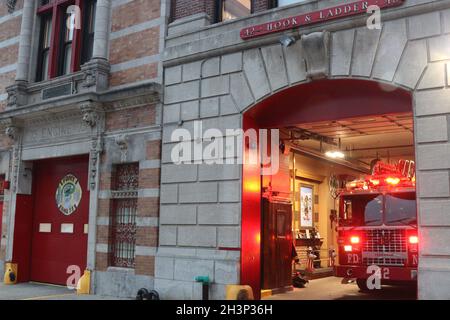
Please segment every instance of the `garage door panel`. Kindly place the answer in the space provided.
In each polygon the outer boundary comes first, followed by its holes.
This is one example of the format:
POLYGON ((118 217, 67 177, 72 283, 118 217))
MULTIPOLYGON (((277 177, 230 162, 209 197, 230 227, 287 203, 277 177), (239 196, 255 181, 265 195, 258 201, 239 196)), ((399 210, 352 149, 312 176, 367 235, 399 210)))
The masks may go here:
POLYGON ((84 225, 88 223, 89 193, 87 189, 88 161, 87 157, 60 159, 35 163, 34 189, 33 232, 32 243, 31 280, 40 282, 65 285, 68 277, 67 267, 77 265, 82 273, 86 267, 87 247, 87 236, 84 232, 84 225), (51 224, 51 231, 47 230, 51 224))

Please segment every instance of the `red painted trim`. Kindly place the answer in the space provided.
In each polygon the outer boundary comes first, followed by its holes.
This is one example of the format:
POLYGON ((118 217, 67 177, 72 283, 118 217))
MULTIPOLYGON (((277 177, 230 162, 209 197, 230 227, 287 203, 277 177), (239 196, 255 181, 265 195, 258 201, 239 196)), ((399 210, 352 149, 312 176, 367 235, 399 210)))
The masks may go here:
POLYGON ((240 34, 241 38, 245 40, 265 35, 289 30, 303 26, 316 24, 322 22, 334 20, 350 16, 358 15, 366 13, 369 6, 376 5, 381 9, 400 6, 404 4, 404 0, 365 0, 341 5, 291 17, 253 26, 247 27, 241 30, 240 34))
POLYGON ((52 13, 52 37, 50 46, 49 73, 49 79, 53 78, 57 76, 58 68, 58 54, 60 34, 61 34, 59 10, 58 6, 53 6, 52 13))
MULTIPOLYGON (((255 299, 260 299, 261 283, 261 191, 260 163, 252 165, 243 165, 242 202, 242 217, 241 240, 241 285, 248 285, 252 287, 255 299)), ((243 124, 244 131, 250 129, 259 130, 257 123, 250 117, 244 115, 243 124)), ((258 153, 258 148, 251 149, 248 143, 243 142, 244 154, 244 160, 251 153, 258 153)))

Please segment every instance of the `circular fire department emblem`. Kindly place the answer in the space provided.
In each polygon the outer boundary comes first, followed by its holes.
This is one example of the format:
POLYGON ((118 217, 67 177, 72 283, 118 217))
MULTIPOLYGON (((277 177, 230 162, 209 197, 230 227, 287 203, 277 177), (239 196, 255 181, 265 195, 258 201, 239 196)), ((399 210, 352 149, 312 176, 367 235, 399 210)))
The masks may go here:
POLYGON ((56 203, 58 208, 64 215, 68 216, 76 211, 80 203, 82 196, 82 189, 78 180, 74 175, 69 174, 63 178, 60 182, 56 191, 56 203))

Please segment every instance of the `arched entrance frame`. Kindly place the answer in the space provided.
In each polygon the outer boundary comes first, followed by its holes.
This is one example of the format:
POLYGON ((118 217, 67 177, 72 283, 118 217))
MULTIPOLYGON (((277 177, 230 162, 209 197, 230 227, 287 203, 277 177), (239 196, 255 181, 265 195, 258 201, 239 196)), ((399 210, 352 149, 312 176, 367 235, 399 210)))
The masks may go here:
MULTIPOLYGON (((339 120, 349 118, 408 112, 412 112, 412 92, 389 84, 369 80, 353 79, 335 79, 333 80, 319 80, 296 85, 271 95, 245 111, 243 115, 243 130, 254 129, 278 128, 297 125, 302 123, 339 120)), ((250 284, 259 297, 261 274, 261 176, 260 164, 244 164, 242 179, 242 222, 241 265, 241 284, 250 284)), ((258 152, 247 143, 243 143, 246 154, 258 152)))
MULTIPOLYGON (((415 133, 415 149, 417 165, 417 183, 420 253, 418 276, 418 297, 424 299, 449 297, 450 291, 441 288, 441 282, 450 272, 449 247, 441 244, 448 239, 448 222, 442 218, 442 210, 448 210, 450 195, 450 163, 441 159, 448 159, 448 145, 449 139, 448 124, 450 93, 447 73, 450 57, 444 46, 449 37, 441 33, 429 38, 420 38, 412 36, 407 32, 407 19, 402 18, 396 20, 384 21, 381 30, 373 30, 363 27, 332 32, 328 44, 303 48, 301 40, 287 48, 277 44, 247 50, 242 53, 242 72, 230 75, 230 93, 242 115, 278 92, 299 84, 304 83, 317 76, 317 69, 322 72, 322 77, 328 79, 352 79, 369 80, 403 89, 411 94, 415 133)), ((254 259, 246 253, 247 241, 251 240, 251 235, 246 234, 247 210, 252 207, 252 202, 245 195, 246 182, 244 180, 242 196, 242 224, 241 283, 249 283, 258 275, 254 274, 249 278, 245 266, 249 259, 254 259)), ((253 123, 244 117, 243 126, 248 127, 253 123)), ((244 167, 243 181, 248 169, 244 167)), ((257 205, 253 205, 253 210, 258 209, 257 205)))
MULTIPOLYGON (((241 20, 213 26, 199 32, 199 39, 194 41, 191 34, 170 39, 165 62, 164 111, 161 174, 161 198, 159 246, 155 267, 155 287, 163 297, 190 299, 194 296, 194 276, 200 274, 214 277, 212 298, 224 298, 225 287, 230 284, 250 283, 241 267, 247 258, 245 248, 250 236, 245 231, 245 214, 241 220, 242 206, 250 199, 243 197, 242 189, 259 187, 252 184, 242 185, 242 165, 228 166, 190 165, 175 166, 168 156, 172 148, 171 133, 179 128, 185 128, 191 131, 196 120, 203 120, 204 128, 233 129, 241 129, 251 124, 244 114, 253 107, 284 90, 311 82, 311 78, 369 80, 402 88, 411 93, 414 114, 417 173, 421 246, 419 268, 419 298, 450 298, 450 232, 450 221, 444 213, 450 211, 450 156, 448 152, 450 119, 450 89, 447 68, 450 63, 448 2, 438 5, 409 3, 416 8, 399 8, 383 14, 382 29, 368 30, 365 17, 347 19, 297 29, 287 33, 301 39, 287 48, 279 43, 280 33, 243 42, 239 37, 240 28, 246 23, 241 20), (308 37, 307 41, 314 41, 314 46, 303 45, 304 35, 328 29, 330 36, 308 37), (166 265, 188 266, 192 273, 176 273, 166 265), (420 27, 411 29, 412 22, 420 27), (214 216, 213 220, 204 218, 214 216)), ((265 15, 248 18, 255 23, 273 19, 272 10, 265 15)))

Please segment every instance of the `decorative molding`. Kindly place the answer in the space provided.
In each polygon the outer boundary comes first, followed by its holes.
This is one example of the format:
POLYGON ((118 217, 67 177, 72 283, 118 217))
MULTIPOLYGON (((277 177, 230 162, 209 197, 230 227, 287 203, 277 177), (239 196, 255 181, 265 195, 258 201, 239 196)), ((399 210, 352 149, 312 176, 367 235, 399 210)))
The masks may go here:
POLYGON ((330 55, 329 51, 330 35, 326 30, 322 32, 315 32, 302 36, 301 40, 307 69, 307 74, 308 78, 315 79, 319 79, 326 78, 329 74, 329 59, 330 55))
POLYGON ((11 139, 14 143, 18 141, 22 134, 22 130, 21 129, 23 125, 22 122, 17 120, 13 118, 8 118, 4 119, 0 119, 0 128, 4 133, 7 136, 11 139))
POLYGON ((103 114, 103 108, 101 104, 97 102, 89 101, 85 101, 79 104, 82 115, 82 119, 89 127, 93 128, 97 126, 101 117, 102 112, 103 114))
POLYGON ((120 150, 121 154, 121 162, 126 162, 127 157, 128 153, 128 149, 129 145, 128 136, 124 134, 122 135, 120 135, 115 138, 115 142, 118 146, 120 150))
POLYGON ((82 78, 83 80, 81 84, 82 88, 90 88, 95 86, 97 90, 106 90, 109 85, 109 81, 110 65, 107 60, 99 59, 94 59, 81 66, 81 70, 83 74, 82 78))
POLYGON ((138 191, 111 191, 111 198, 114 199, 123 199, 138 198, 138 191))
POLYGON ((19 130, 18 127, 14 126, 10 126, 6 128, 5 133, 12 141, 16 141, 18 137, 19 130))
POLYGON ((91 191, 95 190, 97 184, 98 166, 100 155, 103 150, 103 139, 100 137, 96 138, 98 139, 93 139, 91 145, 90 157, 89 162, 89 187, 91 191))
POLYGON ((6 108, 8 109, 15 108, 22 105, 26 104, 26 96, 27 84, 23 82, 16 82, 16 83, 6 88, 7 96, 8 94, 6 108))

